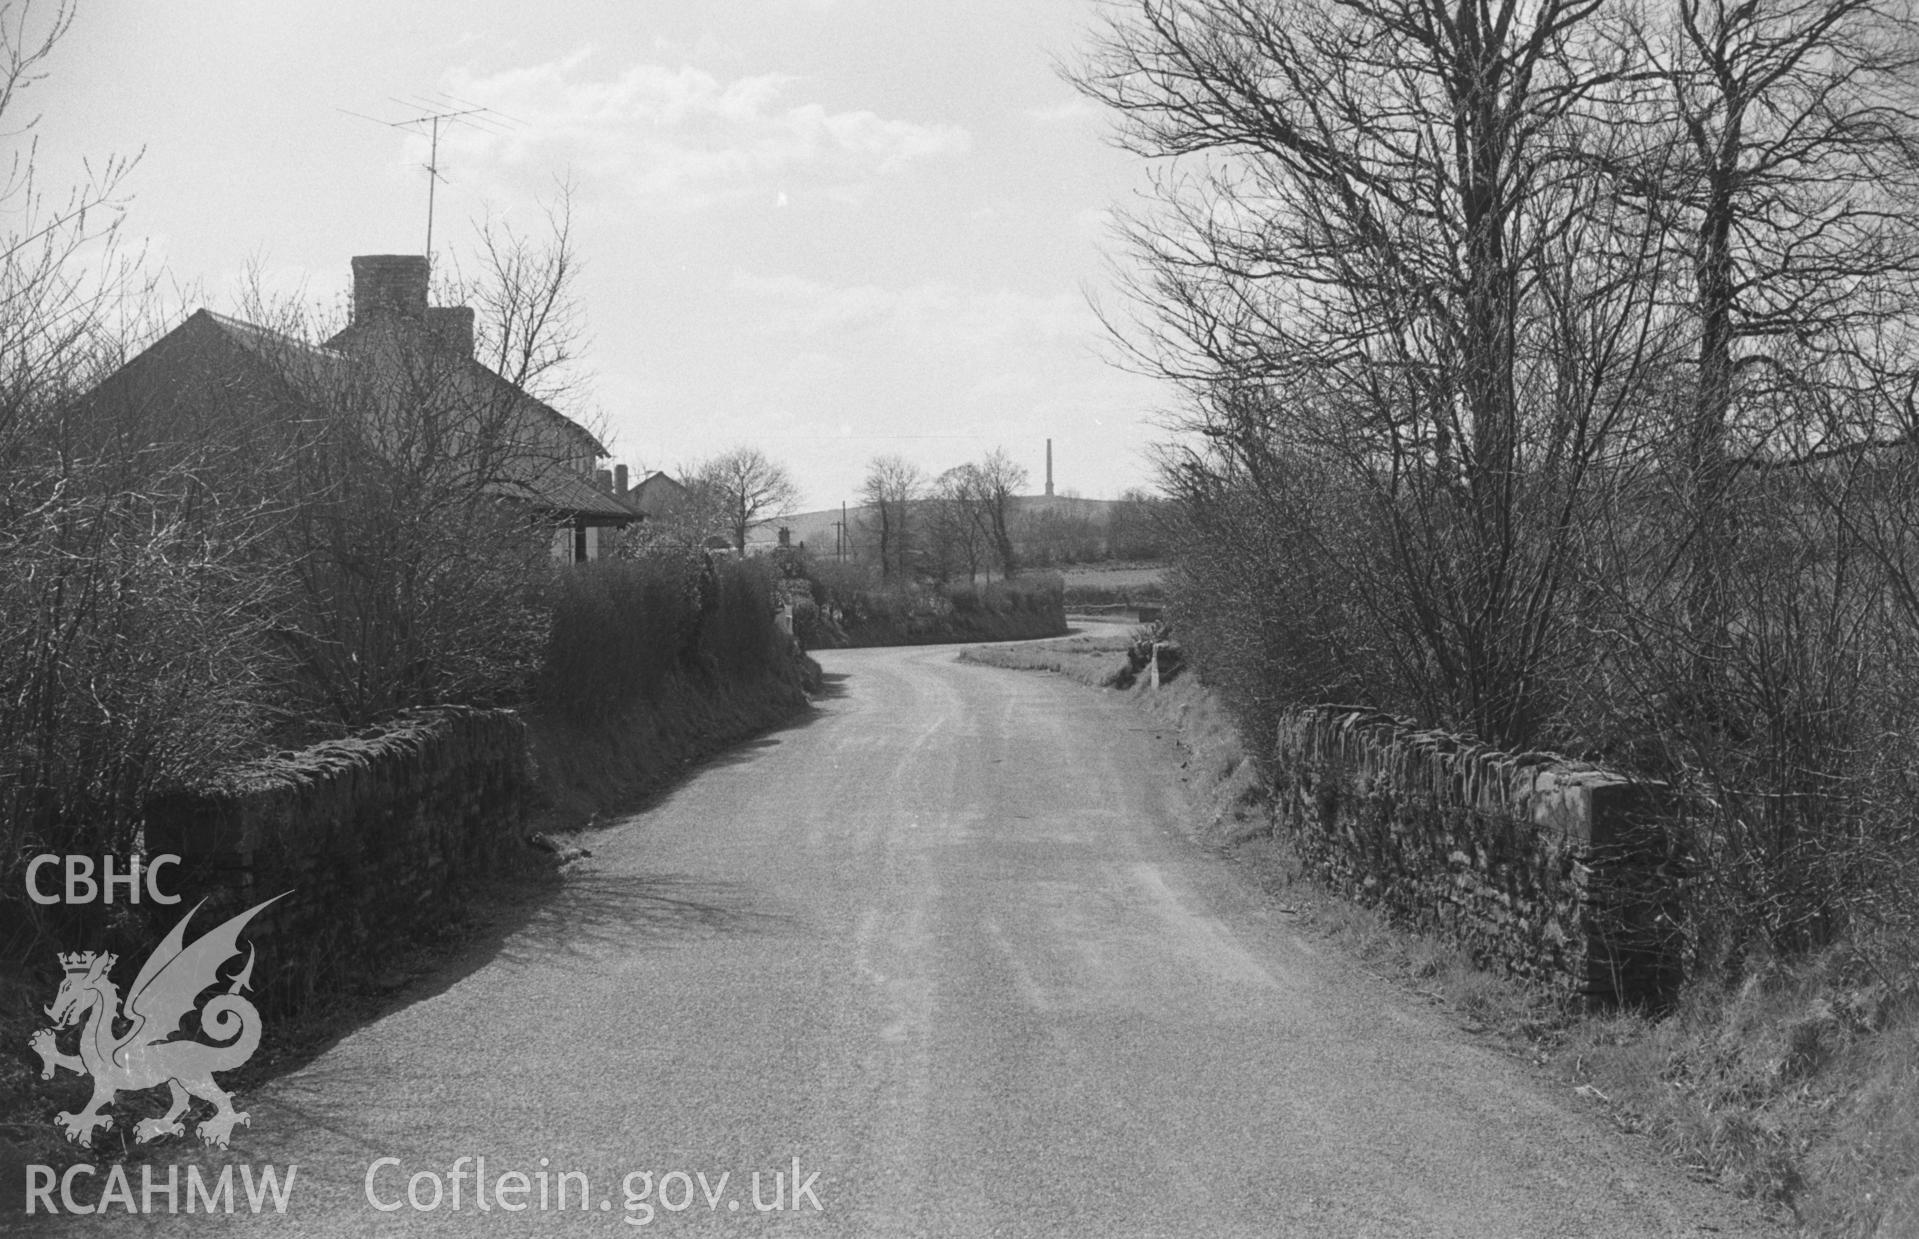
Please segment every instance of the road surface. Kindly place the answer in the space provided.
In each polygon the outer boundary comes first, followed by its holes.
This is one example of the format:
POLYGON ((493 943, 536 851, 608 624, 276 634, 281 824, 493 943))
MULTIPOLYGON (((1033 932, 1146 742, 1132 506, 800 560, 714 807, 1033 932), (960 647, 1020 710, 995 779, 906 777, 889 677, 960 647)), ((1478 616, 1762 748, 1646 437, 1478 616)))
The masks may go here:
MULTIPOLYGON (((176 1146, 155 1161, 216 1191, 219 1168, 234 1166, 234 1213, 129 1216, 120 1202, 70 1228, 80 1233, 533 1234, 713 1233, 890 1236, 1461 1236, 1469 1239, 1770 1234, 1739 1204, 1685 1180, 1641 1144, 1611 1132, 1577 1099, 1297 933, 1246 877, 1181 834, 1177 758, 1122 701, 1055 677, 960 664, 949 647, 823 653, 834 692, 811 718, 712 763, 658 805, 589 839, 595 854, 491 954, 239 1102, 252 1116, 225 1155, 176 1146), (245 1176, 293 1166, 283 1214, 250 1214, 245 1176)), ((97 1199, 103 1184, 80 1179, 75 1200, 97 1199)))

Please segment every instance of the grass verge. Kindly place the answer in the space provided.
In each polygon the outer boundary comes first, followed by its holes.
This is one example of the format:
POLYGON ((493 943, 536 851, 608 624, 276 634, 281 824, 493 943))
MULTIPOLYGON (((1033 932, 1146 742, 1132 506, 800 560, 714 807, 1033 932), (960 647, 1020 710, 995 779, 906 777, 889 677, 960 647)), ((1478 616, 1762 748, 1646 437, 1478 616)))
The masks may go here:
MULTIPOLYGON (((529 718, 529 733, 545 803, 532 828, 553 832, 577 831, 595 817, 634 808, 681 777, 693 765, 733 745, 787 721, 809 708, 798 675, 745 684, 719 680, 705 683, 676 676, 644 707, 603 723, 584 724, 544 713, 529 718)), ((819 664, 803 655, 811 684, 819 684, 819 664)))
POLYGON ((961 661, 1009 669, 1047 671, 1061 674, 1093 687, 1106 687, 1118 666, 1125 665, 1124 653, 1131 641, 1130 628, 1100 625, 1101 631, 1087 632, 1059 639, 967 648, 959 654, 961 661))

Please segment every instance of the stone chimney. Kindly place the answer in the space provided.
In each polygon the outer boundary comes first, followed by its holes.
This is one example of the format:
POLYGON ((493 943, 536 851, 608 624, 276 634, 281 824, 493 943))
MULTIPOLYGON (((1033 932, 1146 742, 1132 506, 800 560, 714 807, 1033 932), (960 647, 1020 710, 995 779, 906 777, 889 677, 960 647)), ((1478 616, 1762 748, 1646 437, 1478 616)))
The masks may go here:
POLYGON ((364 255, 351 258, 354 281, 353 302, 353 322, 357 325, 388 317, 421 321, 427 317, 429 269, 427 257, 420 255, 364 255))
POLYGON ((629 472, 627 464, 616 464, 614 470, 615 494, 624 495, 629 491, 629 472))
POLYGON ((436 346, 464 357, 473 357, 475 313, 471 306, 431 307, 426 310, 426 319, 430 337, 436 346))
POLYGON ((606 493, 613 493, 613 475, 611 471, 604 469, 595 469, 593 475, 596 490, 606 493))

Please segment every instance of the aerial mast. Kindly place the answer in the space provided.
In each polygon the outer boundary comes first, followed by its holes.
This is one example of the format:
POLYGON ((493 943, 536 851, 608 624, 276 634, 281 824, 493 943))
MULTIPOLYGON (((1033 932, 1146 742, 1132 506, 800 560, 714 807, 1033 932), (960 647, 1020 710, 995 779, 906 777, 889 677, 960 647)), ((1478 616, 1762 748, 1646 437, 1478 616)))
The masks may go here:
POLYGON ((432 244, 435 218, 437 183, 442 179, 438 151, 442 127, 458 121, 499 132, 495 127, 497 115, 492 109, 452 99, 452 106, 435 104, 428 99, 395 100, 407 108, 426 108, 422 114, 393 122, 352 112, 347 113, 392 128, 424 132, 429 139, 429 156, 424 168, 428 175, 428 196, 425 239, 425 253, 430 271, 433 258, 432 244))

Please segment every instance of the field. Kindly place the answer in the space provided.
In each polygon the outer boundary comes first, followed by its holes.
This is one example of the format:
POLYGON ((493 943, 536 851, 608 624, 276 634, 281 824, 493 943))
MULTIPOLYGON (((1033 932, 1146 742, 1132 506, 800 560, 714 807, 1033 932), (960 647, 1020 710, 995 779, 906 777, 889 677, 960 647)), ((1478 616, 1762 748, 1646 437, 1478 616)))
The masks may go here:
POLYGON ((1069 566, 1058 569, 1069 592, 1077 588, 1117 590, 1130 590, 1148 586, 1157 587, 1162 585, 1165 566, 1161 564, 1122 563, 1091 564, 1069 566))
POLYGON ((1145 617, 1140 607, 1158 608, 1164 601, 1163 565, 1151 563, 1121 563, 1077 565, 1060 569, 1064 587, 1064 601, 1069 612, 1080 614, 1100 614, 1129 620, 1145 617))

